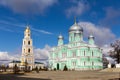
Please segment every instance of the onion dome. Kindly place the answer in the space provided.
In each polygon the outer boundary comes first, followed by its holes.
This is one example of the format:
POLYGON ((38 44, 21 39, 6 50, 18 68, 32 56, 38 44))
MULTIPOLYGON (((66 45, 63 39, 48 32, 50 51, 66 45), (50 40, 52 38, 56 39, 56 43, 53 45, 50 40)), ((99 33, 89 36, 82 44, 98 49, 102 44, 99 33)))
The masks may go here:
POLYGON ((30 31, 30 29, 28 25, 25 31, 25 32, 29 33, 30 31))
POLYGON ((63 39, 63 36, 60 34, 58 37, 58 39, 63 39))
POLYGON ((74 31, 82 31, 83 33, 83 28, 76 23, 76 19, 74 23, 71 27, 70 26, 69 32, 74 31))
POLYGON ((74 33, 79 34, 82 32, 78 30, 74 33))
POLYGON ((87 38, 90 39, 94 39, 94 36, 92 34, 87 38))

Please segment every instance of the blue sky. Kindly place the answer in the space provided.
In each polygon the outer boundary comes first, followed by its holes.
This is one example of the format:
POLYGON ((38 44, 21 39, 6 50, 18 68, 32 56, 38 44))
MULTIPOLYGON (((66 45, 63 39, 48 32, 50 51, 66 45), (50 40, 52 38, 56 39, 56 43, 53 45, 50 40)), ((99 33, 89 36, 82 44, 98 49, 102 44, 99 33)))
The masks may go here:
POLYGON ((9 53, 9 55, 14 54, 20 53, 22 44, 22 40, 24 36, 24 31, 27 24, 29 24, 31 28, 32 32, 32 36, 34 48, 37 49, 45 49, 46 45, 50 47, 58 45, 57 44, 57 36, 58 36, 60 32, 65 38, 65 43, 69 42, 68 41, 68 31, 71 25, 73 25, 74 21, 74 16, 76 16, 78 21, 79 25, 83 25, 84 33, 85 40, 87 40, 87 36, 88 36, 91 30, 96 38, 96 43, 100 46, 108 45, 110 43, 115 39, 119 39, 120 35, 119 36, 120 28, 120 4, 119 6, 120 0, 0 0, 0 51, 9 53))

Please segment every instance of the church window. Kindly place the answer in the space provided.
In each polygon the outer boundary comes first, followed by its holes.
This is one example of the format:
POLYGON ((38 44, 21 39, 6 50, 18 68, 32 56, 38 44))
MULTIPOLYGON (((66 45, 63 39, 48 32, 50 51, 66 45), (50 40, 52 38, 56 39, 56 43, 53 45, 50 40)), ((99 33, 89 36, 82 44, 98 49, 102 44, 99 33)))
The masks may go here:
POLYGON ((30 34, 27 35, 30 36, 30 34))
POLYGON ((85 50, 84 52, 84 57, 85 55, 85 50))
POLYGON ((62 53, 62 57, 64 58, 68 55, 66 53, 62 53))
POLYGON ((67 54, 65 52, 65 57, 67 57, 67 54))
POLYGON ((30 49, 28 49, 29 54, 30 53, 30 49))
POLYGON ((24 52, 25 54, 25 50, 24 48, 24 52))
POLYGON ((76 52, 73 52, 73 57, 76 57, 76 52))
POLYGON ((86 65, 84 61, 84 67, 86 65))
POLYGON ((30 41, 28 41, 28 45, 30 45, 30 41))
POLYGON ((76 66, 76 62, 74 60, 72 63, 73 66, 76 66))
POLYGON ((93 50, 92 52, 92 57, 93 55, 93 50))
POLYGON ((93 67, 94 66, 94 62, 92 62, 93 67))
POLYGON ((56 52, 56 58, 58 58, 58 54, 56 52))
POLYGON ((73 53, 73 57, 76 57, 76 53, 73 53))
POLYGON ((62 52, 62 57, 63 59, 64 55, 62 52))

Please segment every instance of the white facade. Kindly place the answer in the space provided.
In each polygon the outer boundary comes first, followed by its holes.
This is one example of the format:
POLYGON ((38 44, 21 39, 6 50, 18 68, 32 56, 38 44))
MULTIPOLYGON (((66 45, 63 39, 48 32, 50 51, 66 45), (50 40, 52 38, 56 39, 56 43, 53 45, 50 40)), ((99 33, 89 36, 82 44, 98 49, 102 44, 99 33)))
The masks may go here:
POLYGON ((31 32, 28 26, 27 26, 26 30, 24 32, 24 36, 22 50, 21 62, 21 66, 23 66, 26 61, 28 67, 30 67, 30 69, 34 68, 34 59, 33 48, 31 36, 31 32))
POLYGON ((109 68, 111 68, 111 64, 109 62, 108 67, 109 68))
POLYGON ((20 64, 21 66, 20 61, 13 61, 9 63, 9 68, 13 68, 15 65, 20 66, 20 64))
POLYGON ((43 63, 35 62, 35 69, 37 67, 38 69, 42 68, 40 69, 44 69, 45 65, 43 63))
POLYGON ((118 64, 116 64, 116 68, 120 68, 120 63, 118 64))

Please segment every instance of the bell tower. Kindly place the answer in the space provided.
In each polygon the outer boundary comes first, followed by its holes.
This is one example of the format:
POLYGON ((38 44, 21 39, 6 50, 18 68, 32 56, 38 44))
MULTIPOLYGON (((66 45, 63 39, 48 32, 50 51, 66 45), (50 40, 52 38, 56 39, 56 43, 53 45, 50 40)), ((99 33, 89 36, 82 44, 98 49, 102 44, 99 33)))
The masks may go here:
POLYGON ((32 70, 34 67, 34 59, 33 48, 31 36, 31 32, 29 27, 28 24, 24 32, 24 37, 23 41, 22 50, 21 63, 22 66, 26 66, 25 65, 24 63, 28 63, 26 64, 27 66, 28 67, 32 70))

